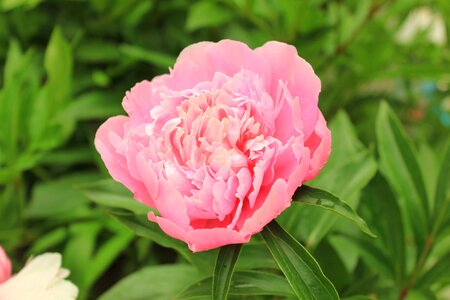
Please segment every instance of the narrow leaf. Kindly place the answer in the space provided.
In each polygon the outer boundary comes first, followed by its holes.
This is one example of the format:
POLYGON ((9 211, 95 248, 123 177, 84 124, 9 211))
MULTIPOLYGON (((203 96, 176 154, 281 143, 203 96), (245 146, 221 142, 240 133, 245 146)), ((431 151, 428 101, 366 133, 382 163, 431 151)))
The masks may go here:
POLYGON ((270 251, 299 299, 318 299, 322 300, 335 299, 340 299, 332 283, 326 278, 317 262, 305 248, 274 221, 272 221, 262 230, 262 235, 270 251))
POLYGON ((138 235, 149 239, 165 247, 174 249, 178 252, 188 261, 194 265, 197 269, 203 273, 207 273, 211 274, 212 270, 212 263, 211 259, 214 254, 213 250, 194 254, 187 248, 186 244, 178 240, 172 238, 163 232, 158 225, 148 220, 146 215, 137 215, 125 210, 115 209, 109 209, 107 212, 113 216, 117 220, 128 227, 138 235))
POLYGON ((403 200, 401 207, 404 208, 407 216, 419 249, 423 248, 425 237, 428 231, 428 226, 429 204, 424 182, 414 149, 402 127, 400 122, 387 104, 383 102, 380 107, 377 117, 376 124, 376 132, 379 152, 381 160, 381 172, 387 178, 389 183, 399 198, 403 200))
POLYGON ((119 300, 140 299, 163 300, 172 299, 175 295, 198 279, 199 275, 194 268, 188 265, 177 264, 175 265, 168 265, 152 266, 144 268, 122 279, 108 291, 99 297, 99 300, 119 300))
POLYGON ((363 260, 367 265, 372 270, 386 278, 394 279, 393 269, 389 257, 384 253, 382 249, 372 242, 362 237, 356 237, 346 234, 341 234, 334 236, 333 235, 333 239, 345 239, 347 247, 356 247, 363 260))
POLYGON ((173 65, 175 61, 175 58, 164 53, 158 52, 151 50, 142 48, 137 46, 124 44, 119 49, 124 55, 133 59, 150 63, 150 64, 164 68, 166 68, 173 65))
POLYGON ((96 181, 91 183, 81 184, 77 186, 89 199, 98 204, 112 208, 116 208, 125 209, 133 212, 139 214, 145 214, 151 211, 149 207, 134 199, 132 193, 121 184, 111 179, 105 179, 107 180, 96 181))
POLYGON ((450 277, 450 251, 447 254, 434 263, 434 265, 420 277, 416 284, 417 288, 425 288, 430 286, 444 281, 448 282, 450 277))
POLYGON ((232 19, 233 15, 227 8, 214 2, 208 1, 203 0, 203 1, 196 2, 190 7, 186 22, 186 29, 189 31, 193 31, 201 28, 217 26, 226 23, 232 19))
POLYGON ((84 279, 86 287, 91 287, 95 282, 111 265, 130 243, 134 237, 133 233, 129 231, 125 228, 124 228, 110 239, 102 243, 100 248, 90 262, 89 272, 86 273, 84 279))
POLYGON ((299 203, 307 205, 311 205, 329 210, 334 212, 346 218, 356 224, 362 231, 370 236, 376 237, 368 227, 365 221, 360 217, 357 214, 351 207, 341 200, 336 196, 326 191, 308 186, 304 185, 297 190, 294 196, 294 201, 299 201, 299 203))
MULTIPOLYGON (((233 273, 229 294, 231 296, 261 296, 266 295, 275 296, 296 297, 285 278, 274 273, 258 271, 237 271, 233 273)), ((197 299, 203 297, 211 300, 211 295, 212 277, 209 277, 194 283, 174 298, 178 300, 197 299)))
POLYGON ((434 222, 435 231, 439 231, 442 224, 446 215, 450 215, 449 213, 450 199, 450 141, 448 141, 443 159, 442 164, 436 186, 435 194, 434 207, 434 222))
POLYGON ((396 276, 396 281, 399 285, 403 281, 406 269, 406 252, 405 245, 406 243, 404 231, 404 225, 398 202, 390 187, 381 175, 377 175, 363 191, 360 207, 361 214, 380 238, 373 243, 378 243, 385 251, 390 259, 390 264, 396 276))
POLYGON ((241 250, 242 244, 237 244, 233 245, 229 245, 221 247, 218 254, 215 266, 213 278, 212 293, 213 299, 222 300, 226 300, 227 299, 231 281, 236 263, 238 259, 241 250))

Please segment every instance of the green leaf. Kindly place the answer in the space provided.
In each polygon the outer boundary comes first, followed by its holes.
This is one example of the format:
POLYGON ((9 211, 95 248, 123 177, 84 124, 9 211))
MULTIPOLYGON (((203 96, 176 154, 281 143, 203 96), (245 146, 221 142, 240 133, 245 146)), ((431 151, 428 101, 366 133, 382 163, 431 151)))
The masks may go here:
POLYGON ((237 244, 235 245, 230 245, 222 246, 219 251, 214 269, 212 289, 212 295, 213 299, 222 300, 227 300, 231 281, 236 263, 238 259, 241 250, 242 244, 237 244))
POLYGON ((193 31, 201 28, 217 26, 229 22, 233 16, 227 8, 220 5, 216 3, 209 1, 204 0, 202 1, 196 2, 190 7, 186 22, 186 29, 189 31, 193 31))
POLYGON ((124 228, 116 233, 113 237, 101 243, 100 247, 92 258, 90 259, 89 268, 84 277, 84 285, 88 290, 95 282, 111 265, 117 258, 128 246, 132 240, 134 236, 131 232, 124 228))
POLYGON ((252 241, 252 242, 245 244, 241 252, 240 257, 236 265, 236 269, 239 270, 264 268, 265 269, 278 269, 278 266, 274 260, 270 252, 263 241, 257 242, 252 241))
POLYGON ((64 227, 61 227, 46 233, 40 236, 38 240, 34 241, 32 246, 27 252, 27 257, 31 256, 34 254, 38 254, 42 253, 47 252, 52 248, 61 243, 65 240, 68 234, 68 230, 64 227))
POLYGON ((196 266, 199 271, 210 274, 212 271, 212 263, 211 259, 215 252, 213 251, 208 251, 197 253, 192 253, 187 247, 185 243, 171 237, 166 234, 160 229, 158 225, 148 220, 147 215, 137 215, 125 210, 111 209, 107 211, 110 214, 121 223, 128 227, 138 235, 150 239, 164 247, 171 248, 178 252, 187 260, 195 266, 196 266))
POLYGON ((428 231, 429 207, 425 185, 415 152, 415 150, 401 126, 400 122, 387 104, 382 102, 377 116, 376 125, 376 132, 381 163, 380 167, 383 175, 387 178, 389 183, 398 196, 402 201, 400 206, 406 214, 410 225, 413 230, 415 239, 419 249, 423 248, 425 237, 428 231))
POLYGON ((449 283, 450 273, 450 251, 448 253, 435 262, 434 263, 431 268, 430 268, 423 274, 420 277, 416 283, 416 288, 425 288, 437 283, 444 282, 449 283))
MULTIPOLYGON (((229 294, 231 296, 261 296, 266 295, 275 296, 296 297, 285 278, 273 273, 258 271, 237 271, 233 273, 229 294)), ((197 299, 203 297, 211 299, 212 276, 194 283, 179 294, 174 298, 177 300, 197 299)))
POLYGON ((128 210, 138 214, 145 214, 149 212, 151 208, 134 199, 132 193, 126 188, 121 184, 111 179, 105 179, 105 180, 90 182, 92 183, 81 184, 77 186, 88 198, 98 204, 112 208, 119 208, 128 210))
POLYGON ((175 57, 168 55, 164 53, 142 48, 137 46, 131 45, 123 45, 118 49, 126 56, 135 60, 147 62, 153 65, 161 67, 166 69, 170 66, 173 66, 175 62, 175 57))
POLYGON ((85 196, 78 190, 74 187, 78 184, 90 182, 97 180, 100 176, 96 173, 73 173, 73 174, 54 180, 42 183, 36 185, 33 190, 31 202, 27 208, 26 213, 27 217, 32 218, 41 218, 56 217, 65 214, 69 214, 77 209, 77 208, 86 206, 89 202, 85 196))
POLYGON ((76 47, 75 57, 77 61, 87 63, 104 63, 113 62, 117 61, 121 59, 121 54, 118 48, 116 43, 109 42, 104 40, 85 40, 80 45, 76 47))
POLYGON ((449 210, 450 206, 450 139, 447 143, 445 152, 436 185, 435 193, 434 208, 433 221, 434 219, 433 230, 434 232, 438 232, 446 216, 450 216, 449 210))
POLYGON ((174 296, 186 287, 196 281, 200 276, 192 266, 180 264, 174 265, 166 265, 146 267, 126 277, 121 280, 109 290, 99 297, 99 300, 141 300, 145 299, 158 300, 162 300, 173 299, 174 296))
MULTIPOLYGON (((347 267, 344 263, 344 259, 341 258, 336 249, 339 247, 331 244, 327 239, 323 239, 317 246, 314 250, 314 256, 317 261, 321 267, 324 274, 333 284, 338 291, 343 289, 354 283, 353 279, 349 272, 347 267)), ((348 257, 353 254, 349 248, 345 247, 346 253, 348 257)))
POLYGON ((358 295, 354 296, 348 297, 341 299, 344 300, 376 300, 377 298, 369 296, 363 295, 358 295))
POLYGON ((372 237, 376 237, 368 227, 365 221, 360 217, 357 214, 351 207, 341 200, 336 196, 326 191, 308 186, 304 185, 298 189, 294 195, 293 200, 295 201, 299 201, 300 204, 310 205, 318 207, 332 211, 342 216, 351 221, 358 226, 361 231, 372 237))
POLYGON ((48 90, 48 96, 52 99, 47 109, 58 111, 70 94, 71 90, 72 62, 72 56, 70 44, 65 39, 59 27, 55 27, 53 31, 45 54, 44 63, 48 78, 47 84, 48 90))
POLYGON ((71 280, 79 287, 80 291, 79 299, 84 299, 88 293, 88 286, 86 285, 85 278, 86 274, 90 272, 90 269, 86 267, 90 265, 91 259, 95 251, 96 242, 97 238, 101 231, 102 227, 100 223, 96 222, 86 222, 82 223, 75 223, 69 227, 70 237, 64 248, 63 257, 63 264, 71 273, 71 280))
POLYGON ((47 73, 47 80, 43 88, 40 90, 34 103, 33 112, 30 118, 29 129, 32 141, 30 146, 32 150, 47 150, 55 147, 61 144, 68 137, 75 127, 75 123, 71 120, 65 120, 60 114, 67 102, 70 98, 72 90, 72 67, 73 61, 71 48, 69 44, 65 39, 60 28, 55 26, 45 53, 44 62, 45 69, 47 73))
MULTIPOLYGON (((40 78, 40 74, 35 64, 35 52, 32 48, 23 54, 17 41, 11 40, 4 69, 3 85, 0 91, 0 166, 2 166, 2 172, 8 171, 10 178, 24 169, 18 166, 18 160, 23 160, 24 145, 28 143, 28 120, 32 113, 31 108, 38 92, 38 87, 40 78), (3 169, 3 165, 10 166, 9 170, 3 169)), ((0 181, 6 182, 7 179, 0 178, 0 181)), ((1 175, 0 177, 8 177, 1 175)))
POLYGON ((20 7, 24 7, 27 9, 31 9, 38 5, 43 0, 2 0, 0 3, 1 10, 5 11, 12 10, 20 7))
POLYGON ((81 120, 93 120, 104 119, 109 117, 115 115, 123 113, 123 110, 118 102, 113 104, 111 100, 117 95, 113 93, 97 92, 90 92, 80 96, 75 100, 71 102, 65 110, 61 113, 60 117, 66 120, 78 121, 81 120))
POLYGON ((345 244, 347 248, 354 247, 357 249, 363 260, 367 264, 371 270, 374 270, 378 274, 382 275, 383 279, 384 278, 396 279, 395 278, 389 257, 385 254, 383 250, 371 241, 362 237, 357 237, 346 234, 340 234, 332 237, 332 241, 333 240, 345 239, 346 243, 345 244))
POLYGON ((380 238, 376 242, 381 242, 383 248, 390 259, 390 263, 396 276, 396 282, 402 285, 406 269, 406 263, 405 259, 406 255, 405 245, 406 243, 404 231, 404 226, 400 209, 395 196, 391 190, 388 184, 381 175, 377 175, 364 190, 362 196, 362 201, 360 207, 361 213, 378 236, 380 238))
POLYGON ((321 270, 319 265, 304 247, 277 224, 276 221, 272 221, 262 230, 262 235, 271 253, 285 275, 292 288, 299 299, 318 299, 322 300, 333 299, 340 299, 331 282, 327 279, 321 270))

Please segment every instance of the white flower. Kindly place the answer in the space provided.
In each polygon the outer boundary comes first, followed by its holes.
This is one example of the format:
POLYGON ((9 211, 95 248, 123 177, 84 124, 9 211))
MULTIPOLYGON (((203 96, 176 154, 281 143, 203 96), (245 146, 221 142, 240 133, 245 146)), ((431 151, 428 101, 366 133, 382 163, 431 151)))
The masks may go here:
POLYGON ((444 45, 446 42, 446 30, 444 21, 442 17, 439 13, 433 11, 428 7, 420 7, 411 12, 406 19, 397 34, 397 41, 401 43, 406 44, 413 40, 416 35, 421 32, 425 32, 427 37, 430 42, 439 45, 444 45))
POLYGON ((5 282, 0 284, 0 300, 75 300, 78 294, 78 289, 74 284, 69 281, 64 279, 69 275, 69 271, 61 267, 61 255, 57 253, 45 253, 29 260, 24 268, 5 282))

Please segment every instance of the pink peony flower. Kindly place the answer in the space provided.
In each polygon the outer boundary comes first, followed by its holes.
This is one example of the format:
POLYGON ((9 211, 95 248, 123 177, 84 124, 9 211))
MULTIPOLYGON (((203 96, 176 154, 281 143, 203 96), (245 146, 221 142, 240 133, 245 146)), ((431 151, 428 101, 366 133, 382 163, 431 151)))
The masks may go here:
POLYGON ((254 51, 242 42, 224 40, 217 43, 203 42, 192 45, 183 50, 170 74, 155 77, 152 81, 141 81, 128 92, 121 104, 129 116, 116 116, 107 120, 97 131, 95 145, 112 177, 132 191, 136 199, 157 210, 160 216, 150 212, 148 217, 169 235, 187 243, 192 251, 202 251, 229 244, 244 243, 290 205, 293 193, 302 183, 315 177, 327 160, 330 152, 331 136, 324 119, 317 106, 320 89, 320 81, 309 64, 297 55, 295 47, 279 42, 269 42, 254 51))
POLYGON ((78 293, 78 289, 74 284, 69 281, 64 279, 69 275, 69 271, 65 269, 61 268, 61 255, 57 253, 45 253, 30 259, 23 269, 11 277, 11 264, 6 254, 0 245, 0 300, 52 300, 56 299, 61 300, 76 300, 78 293))

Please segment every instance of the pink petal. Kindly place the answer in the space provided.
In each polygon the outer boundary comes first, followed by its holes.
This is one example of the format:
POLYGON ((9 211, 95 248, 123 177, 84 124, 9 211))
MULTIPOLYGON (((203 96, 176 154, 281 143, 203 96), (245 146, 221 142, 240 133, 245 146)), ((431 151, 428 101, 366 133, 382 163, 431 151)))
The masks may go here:
POLYGON ((213 228, 211 229, 200 229, 188 232, 188 241, 189 247, 193 252, 197 252, 204 251, 231 244, 236 244, 245 243, 250 240, 250 236, 244 238, 241 234, 235 231, 224 228, 213 228))
POLYGON ((298 187, 301 186, 304 181, 306 181, 306 176, 307 176, 310 164, 310 152, 308 148, 302 148, 301 158, 300 159, 300 163, 291 173, 287 182, 287 191, 288 195, 293 195, 293 194, 298 187))
POLYGON ((310 137, 305 143, 305 146, 311 148, 311 158, 310 169, 305 181, 310 180, 317 176, 317 175, 328 160, 331 150, 331 133, 326 125, 326 121, 321 113, 319 113, 319 118, 313 133, 310 137))
POLYGON ((149 212, 148 216, 149 220, 154 222, 158 224, 163 231, 170 236, 176 239, 178 239, 187 243, 187 240, 186 231, 170 220, 162 217, 156 216, 153 212, 149 212))
POLYGON ((243 69, 252 71, 261 76, 264 82, 270 82, 270 71, 266 62, 244 43, 230 40, 223 40, 216 43, 206 42, 197 43, 187 47, 180 54, 174 67, 169 87, 175 89, 188 89, 203 81, 210 81, 216 72, 220 72, 230 76, 234 75, 243 69))
POLYGON ((147 158, 145 157, 144 153, 140 153, 136 158, 137 163, 136 167, 141 179, 145 186, 146 190, 150 197, 146 202, 146 204, 155 209, 154 199, 156 199, 158 192, 158 179, 156 174, 154 171, 152 162, 147 158))
POLYGON ((170 220, 185 230, 189 230, 193 228, 189 225, 190 221, 189 217, 188 219, 186 204, 183 197, 175 187, 169 182, 162 178, 159 179, 158 192, 157 196, 154 200, 155 205, 161 216, 170 220))
POLYGON ((145 187, 142 182, 139 181, 132 177, 129 172, 127 162, 125 156, 121 153, 124 149, 117 149, 115 145, 119 142, 110 140, 113 135, 116 138, 123 139, 124 135, 125 127, 129 121, 129 118, 124 116, 117 116, 108 119, 105 123, 103 123, 97 131, 94 142, 95 146, 107 168, 111 176, 117 181, 121 183, 134 193, 136 198, 144 202, 148 201, 149 197, 145 187))
POLYGON ((152 88, 152 85, 156 85, 152 82, 145 80, 138 83, 129 91, 127 91, 125 97, 123 98, 122 105, 124 109, 128 114, 130 118, 137 122, 151 122, 150 111, 154 106, 158 104, 159 99, 152 99, 156 97, 152 95, 156 92, 154 92, 154 88, 152 88))
MULTIPOLYGON (((258 203, 262 203, 260 207, 255 210, 252 214, 246 213, 248 215, 242 218, 245 220, 243 225, 239 232, 243 236, 248 238, 250 236, 262 230, 264 226, 274 219, 284 210, 289 207, 292 198, 292 194, 288 194, 286 181, 282 179, 277 179, 268 192, 263 193, 261 192, 259 196, 258 203)), ((240 215, 243 216, 244 212, 240 215)))
POLYGON ((170 220, 168 219, 156 216, 152 213, 149 213, 148 217, 152 221, 157 223, 165 233, 172 237, 188 243, 189 249, 194 252, 204 251, 230 244, 236 244, 248 242, 251 236, 245 238, 236 231, 223 228, 201 229, 186 231, 170 220))
POLYGON ((12 269, 11 263, 7 255, 2 247, 0 245, 0 284, 4 282, 10 278, 12 269))
POLYGON ((271 73, 272 77, 271 81, 267 86, 273 99, 275 99, 278 85, 280 80, 287 83, 287 87, 291 93, 293 97, 299 96, 301 111, 301 116, 298 117, 303 121, 303 132, 307 138, 313 130, 317 120, 318 102, 318 97, 321 87, 320 79, 317 77, 309 63, 298 56, 296 48, 290 45, 275 41, 271 41, 254 50, 258 55, 267 61, 271 68, 271 73))

